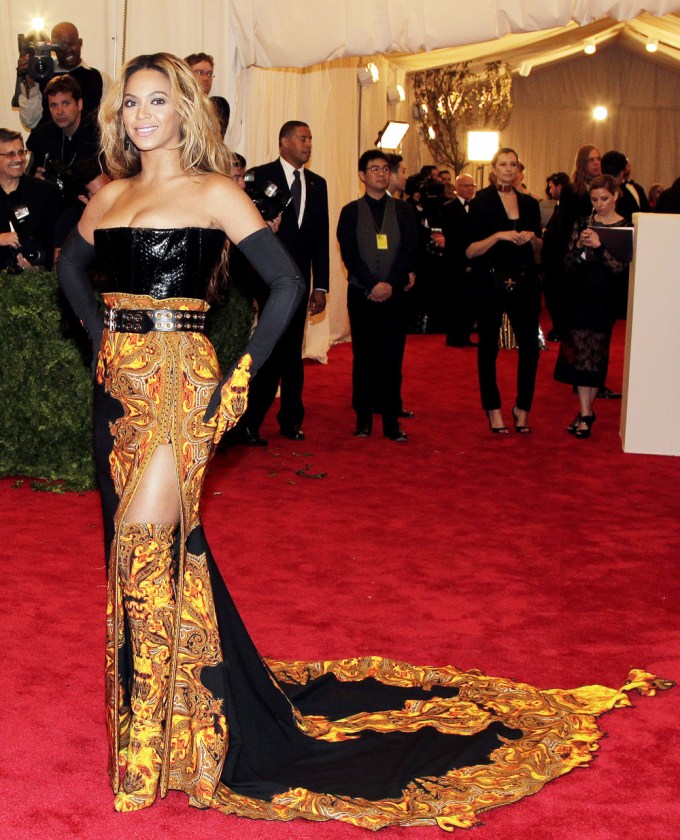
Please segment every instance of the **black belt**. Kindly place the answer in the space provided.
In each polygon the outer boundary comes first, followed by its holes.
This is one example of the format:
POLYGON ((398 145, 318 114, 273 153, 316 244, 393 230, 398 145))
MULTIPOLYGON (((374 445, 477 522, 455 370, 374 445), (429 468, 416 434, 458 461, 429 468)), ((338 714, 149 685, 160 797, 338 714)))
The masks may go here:
POLYGON ((166 332, 177 331, 187 331, 204 332, 206 313, 201 311, 196 311, 161 309, 137 310, 110 308, 105 311, 104 324, 108 331, 141 334, 145 334, 152 331, 166 332))

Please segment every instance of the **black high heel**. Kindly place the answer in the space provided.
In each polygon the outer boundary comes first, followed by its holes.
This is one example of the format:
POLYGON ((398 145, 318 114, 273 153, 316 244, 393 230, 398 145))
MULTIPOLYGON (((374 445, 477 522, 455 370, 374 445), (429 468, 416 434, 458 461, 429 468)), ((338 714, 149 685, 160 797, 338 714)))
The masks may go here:
POLYGON ((581 420, 581 413, 579 412, 571 423, 567 427, 568 433, 573 435, 576 431, 581 420))
POLYGON ((574 432, 574 436, 579 439, 585 439, 590 437, 592 424, 597 420, 595 414, 590 415, 583 415, 580 417, 579 424, 584 423, 587 428, 583 429, 576 428, 574 432))
POLYGON ((492 426, 490 415, 490 411, 487 410, 486 413, 489 424, 489 427, 492 433, 496 434, 505 435, 509 435, 509 431, 506 426, 496 427, 492 426))
POLYGON ((518 409, 515 405, 512 410, 515 431, 519 434, 530 434, 532 430, 529 425, 520 425, 518 422, 518 409))

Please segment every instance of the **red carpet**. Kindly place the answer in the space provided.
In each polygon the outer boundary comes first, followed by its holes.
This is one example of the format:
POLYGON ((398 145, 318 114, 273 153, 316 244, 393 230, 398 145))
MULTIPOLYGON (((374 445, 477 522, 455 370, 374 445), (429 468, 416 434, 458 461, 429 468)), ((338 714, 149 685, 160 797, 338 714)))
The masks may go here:
MULTIPOLYGON (((411 438, 407 445, 383 440, 379 426, 370 440, 353 440, 350 401, 350 346, 332 348, 328 366, 307 366, 305 444, 280 439, 273 424, 261 430, 271 440, 268 450, 235 449, 217 458, 206 489, 204 520, 211 546, 255 640, 264 654, 282 658, 331 658, 376 653, 418 663, 450 664, 519 679, 544 688, 590 684, 622 685, 631 666, 641 667, 675 681, 680 677, 679 580, 680 460, 622 454, 618 432, 620 402, 600 402, 591 440, 575 441, 564 429, 577 410, 575 396, 551 379, 557 346, 542 354, 530 437, 490 435, 478 402, 474 350, 445 349, 442 336, 410 336, 405 365, 404 402, 417 416, 403 423, 411 438)), ((104 571, 97 495, 40 494, 7 478, 0 481, 3 603, 0 640, 3 650, 1 838, 181 838, 185 840, 367 837, 357 828, 335 824, 249 822, 189 808, 185 797, 176 793, 140 814, 116 815, 107 778, 103 699, 104 571)), ((593 764, 545 787, 539 795, 483 815, 485 825, 469 835, 492 840, 618 840, 623 836, 674 840, 680 833, 678 717, 679 689, 650 698, 631 697, 637 708, 619 710, 601 719, 606 737, 593 764)), ((499 362, 506 420, 510 423, 516 356, 507 350, 499 362)), ((609 386, 621 385, 623 325, 617 325, 609 386)), ((386 829, 380 837, 442 838, 440 829, 386 829)))

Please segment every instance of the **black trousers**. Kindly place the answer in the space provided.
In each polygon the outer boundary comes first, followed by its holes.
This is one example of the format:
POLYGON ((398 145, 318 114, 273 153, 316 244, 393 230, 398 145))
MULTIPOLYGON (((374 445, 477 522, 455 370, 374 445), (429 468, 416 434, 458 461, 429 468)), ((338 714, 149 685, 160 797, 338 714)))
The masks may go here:
POLYGON ((540 287, 537 277, 526 277, 523 285, 509 292, 495 287, 491 278, 484 277, 482 287, 478 323, 478 370, 482 407, 487 411, 501 408, 501 398, 496 379, 496 362, 499 350, 499 334, 503 312, 507 312, 518 346, 517 396, 514 403, 520 410, 531 411, 539 354, 538 334, 540 305, 540 287))
POLYGON ((253 432, 258 432, 266 415, 274 401, 279 383, 281 388, 280 407, 277 418, 281 428, 301 427, 304 419, 304 408, 302 396, 304 383, 304 367, 302 357, 302 350, 309 295, 305 295, 293 316, 291 321, 276 345, 270 357, 262 366, 253 380, 249 392, 249 399, 247 411, 241 421, 241 425, 247 427, 253 432))
POLYGON ((405 334, 404 294, 397 290, 388 301, 376 302, 368 300, 363 289, 350 285, 348 289, 348 308, 351 331, 353 354, 352 381, 352 404, 359 422, 370 423, 374 407, 378 407, 382 413, 384 426, 388 427, 397 423, 401 405, 400 395, 405 334))
POLYGON ((477 318, 477 304, 475 298, 476 290, 471 271, 459 266, 451 266, 447 279, 446 309, 447 323, 447 343, 453 345, 465 345, 469 343, 471 331, 477 318))

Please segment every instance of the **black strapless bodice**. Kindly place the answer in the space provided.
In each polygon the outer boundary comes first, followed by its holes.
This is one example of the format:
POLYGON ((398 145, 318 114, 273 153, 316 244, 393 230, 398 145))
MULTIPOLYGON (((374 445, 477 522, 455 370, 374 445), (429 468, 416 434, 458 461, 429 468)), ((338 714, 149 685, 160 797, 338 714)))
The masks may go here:
POLYGON ((176 297, 187 297, 205 299, 209 282, 226 240, 225 233, 220 229, 190 228, 160 229, 120 227, 96 229, 94 235, 97 259, 109 274, 102 291, 147 295, 157 299, 176 297))

